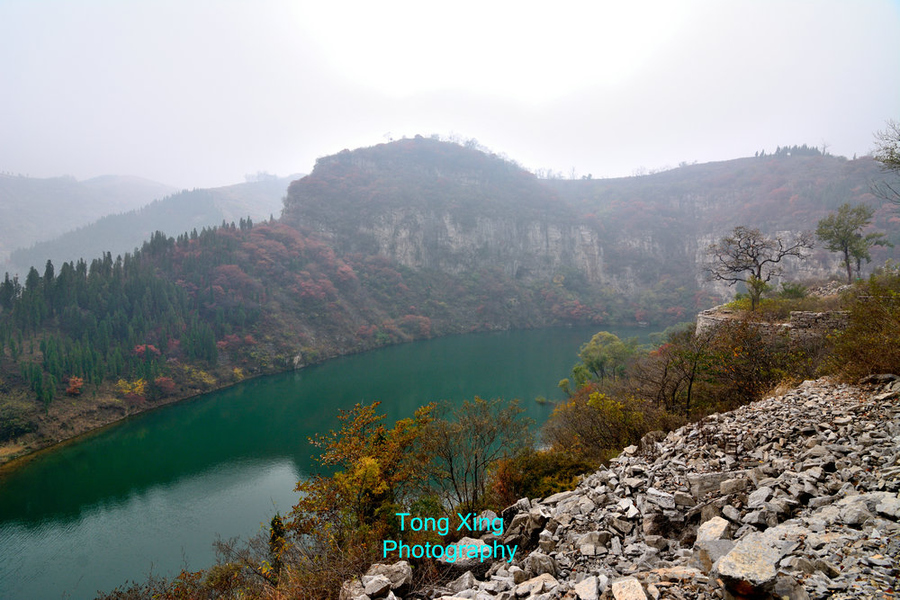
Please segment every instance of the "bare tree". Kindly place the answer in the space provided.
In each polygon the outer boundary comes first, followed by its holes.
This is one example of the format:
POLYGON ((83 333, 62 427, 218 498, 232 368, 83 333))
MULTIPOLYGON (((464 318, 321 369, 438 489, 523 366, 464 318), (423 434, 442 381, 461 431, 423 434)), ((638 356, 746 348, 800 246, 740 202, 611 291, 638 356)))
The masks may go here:
MULTIPOLYGON (((883 170, 894 174, 900 174, 900 122, 889 120, 885 129, 875 133, 876 147, 872 157, 882 164, 883 170)), ((900 206, 900 180, 884 180, 873 185, 873 192, 878 196, 900 206)))
POLYGON ((808 232, 801 233, 795 240, 787 241, 779 237, 769 238, 756 229, 739 226, 734 229, 732 234, 709 246, 707 253, 710 258, 706 271, 710 279, 724 281, 731 285, 741 282, 745 283, 751 299, 751 309, 755 310, 758 305, 761 294, 769 287, 768 282, 783 272, 783 260, 789 256, 805 259, 806 251, 812 248, 814 244, 812 234, 808 232))
POLYGON ((460 407, 452 408, 447 404, 441 408, 448 414, 431 422, 423 438, 424 450, 433 457, 430 474, 446 505, 469 511, 480 509, 485 496, 488 471, 498 460, 515 456, 533 446, 533 437, 529 429, 532 420, 520 416, 524 411, 515 400, 508 402, 498 399, 487 401, 475 396, 474 402, 466 400, 460 407))

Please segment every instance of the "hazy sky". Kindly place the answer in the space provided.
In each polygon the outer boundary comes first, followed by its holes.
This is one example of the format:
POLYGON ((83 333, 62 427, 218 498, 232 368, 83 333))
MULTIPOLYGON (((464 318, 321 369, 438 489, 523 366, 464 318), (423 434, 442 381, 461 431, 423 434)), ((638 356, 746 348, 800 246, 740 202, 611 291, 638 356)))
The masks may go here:
POLYGON ((0 0, 0 171, 43 177, 67 174, 83 179, 103 174, 138 175, 180 187, 208 187, 242 181, 244 174, 262 170, 281 175, 311 170, 317 157, 416 134, 472 138, 530 168, 606 176, 630 175, 638 169, 733 158, 782 145, 827 143, 832 153, 850 156, 871 151, 874 131, 900 114, 900 1, 864 0, 543 1, 323 0, 0 0))

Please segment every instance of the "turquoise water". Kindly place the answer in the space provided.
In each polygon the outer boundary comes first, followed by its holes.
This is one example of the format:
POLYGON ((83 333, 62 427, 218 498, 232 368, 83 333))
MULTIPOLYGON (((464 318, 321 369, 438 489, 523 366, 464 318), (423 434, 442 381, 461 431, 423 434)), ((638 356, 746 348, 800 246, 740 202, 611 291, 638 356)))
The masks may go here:
MULTIPOLYGON (((553 408, 533 402, 535 397, 562 398, 556 383, 568 375, 578 350, 598 328, 547 329, 452 336, 340 358, 304 370, 247 381, 240 385, 135 417, 76 442, 45 452, 21 467, 0 475, 0 598, 23 599, 93 598, 98 590, 107 591, 130 580, 143 581, 149 573, 172 575, 184 567, 198 570, 213 563, 215 538, 250 537, 261 530, 276 511, 287 513, 296 501, 295 484, 312 470, 310 436, 337 426, 336 411, 359 402, 382 401, 381 410, 392 420, 410 416, 418 406, 437 399, 457 402, 474 397, 520 399, 529 416, 542 424, 553 408)), ((609 329, 622 337, 649 334, 648 330, 609 329)))

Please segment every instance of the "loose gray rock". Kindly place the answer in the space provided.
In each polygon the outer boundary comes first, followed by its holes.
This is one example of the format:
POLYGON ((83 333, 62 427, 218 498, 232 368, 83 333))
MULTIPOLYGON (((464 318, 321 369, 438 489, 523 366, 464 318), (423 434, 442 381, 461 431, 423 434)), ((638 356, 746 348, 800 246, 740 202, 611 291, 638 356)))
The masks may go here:
POLYGON ((579 600, 598 600, 599 596, 599 588, 597 576, 593 575, 586 578, 575 585, 573 589, 579 600))
MULTIPOLYGON (((891 597, 889 591, 900 587, 900 398, 884 396, 900 379, 892 378, 855 387, 819 379, 725 414, 713 415, 623 452, 607 466, 583 477, 577 488, 539 500, 523 499, 503 511, 503 543, 519 543, 514 563, 474 564, 444 574, 455 587, 416 592, 416 597, 442 597, 475 600, 570 600, 635 598, 661 600, 722 600, 724 592, 716 582, 721 579, 729 594, 809 600, 891 597)), ((340 600, 371 600, 358 579, 343 584, 340 600)), ((394 578, 374 566, 367 574, 394 578)), ((479 542, 496 542, 486 531, 479 542)))
POLYGON ((639 581, 634 578, 629 578, 617 581, 612 584, 612 593, 615 600, 647 600, 647 597, 639 581))
POLYGON ((762 534, 753 532, 747 535, 737 542, 736 546, 718 562, 718 572, 728 589, 734 593, 746 596, 760 595, 770 591, 774 584, 777 573, 777 564, 785 554, 780 544, 775 544, 762 534))

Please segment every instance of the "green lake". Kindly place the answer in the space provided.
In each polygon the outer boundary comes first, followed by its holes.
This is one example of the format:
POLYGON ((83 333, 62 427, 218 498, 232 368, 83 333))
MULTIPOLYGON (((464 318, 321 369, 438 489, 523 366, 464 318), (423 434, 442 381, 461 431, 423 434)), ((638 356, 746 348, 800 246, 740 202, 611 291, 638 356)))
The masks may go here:
MULTIPOLYGON (((379 401, 390 421, 411 415, 419 405, 438 400, 457 402, 474 397, 520 399, 529 416, 541 424, 552 411, 552 405, 534 402, 535 397, 562 398, 556 383, 569 374, 579 348, 599 327, 470 334, 423 341, 335 359, 304 370, 246 381, 239 385, 132 418, 70 444, 44 452, 22 466, 0 474, 0 599, 93 598, 98 590, 108 591, 131 580, 144 581, 148 574, 173 575, 183 567, 195 570, 209 566, 214 560, 213 542, 218 538, 249 537, 262 530, 275 512, 288 513, 296 500, 295 483, 311 471, 313 451, 307 437, 337 426, 336 412, 360 402, 379 401)), ((623 337, 649 335, 648 329, 605 328, 623 337)))

